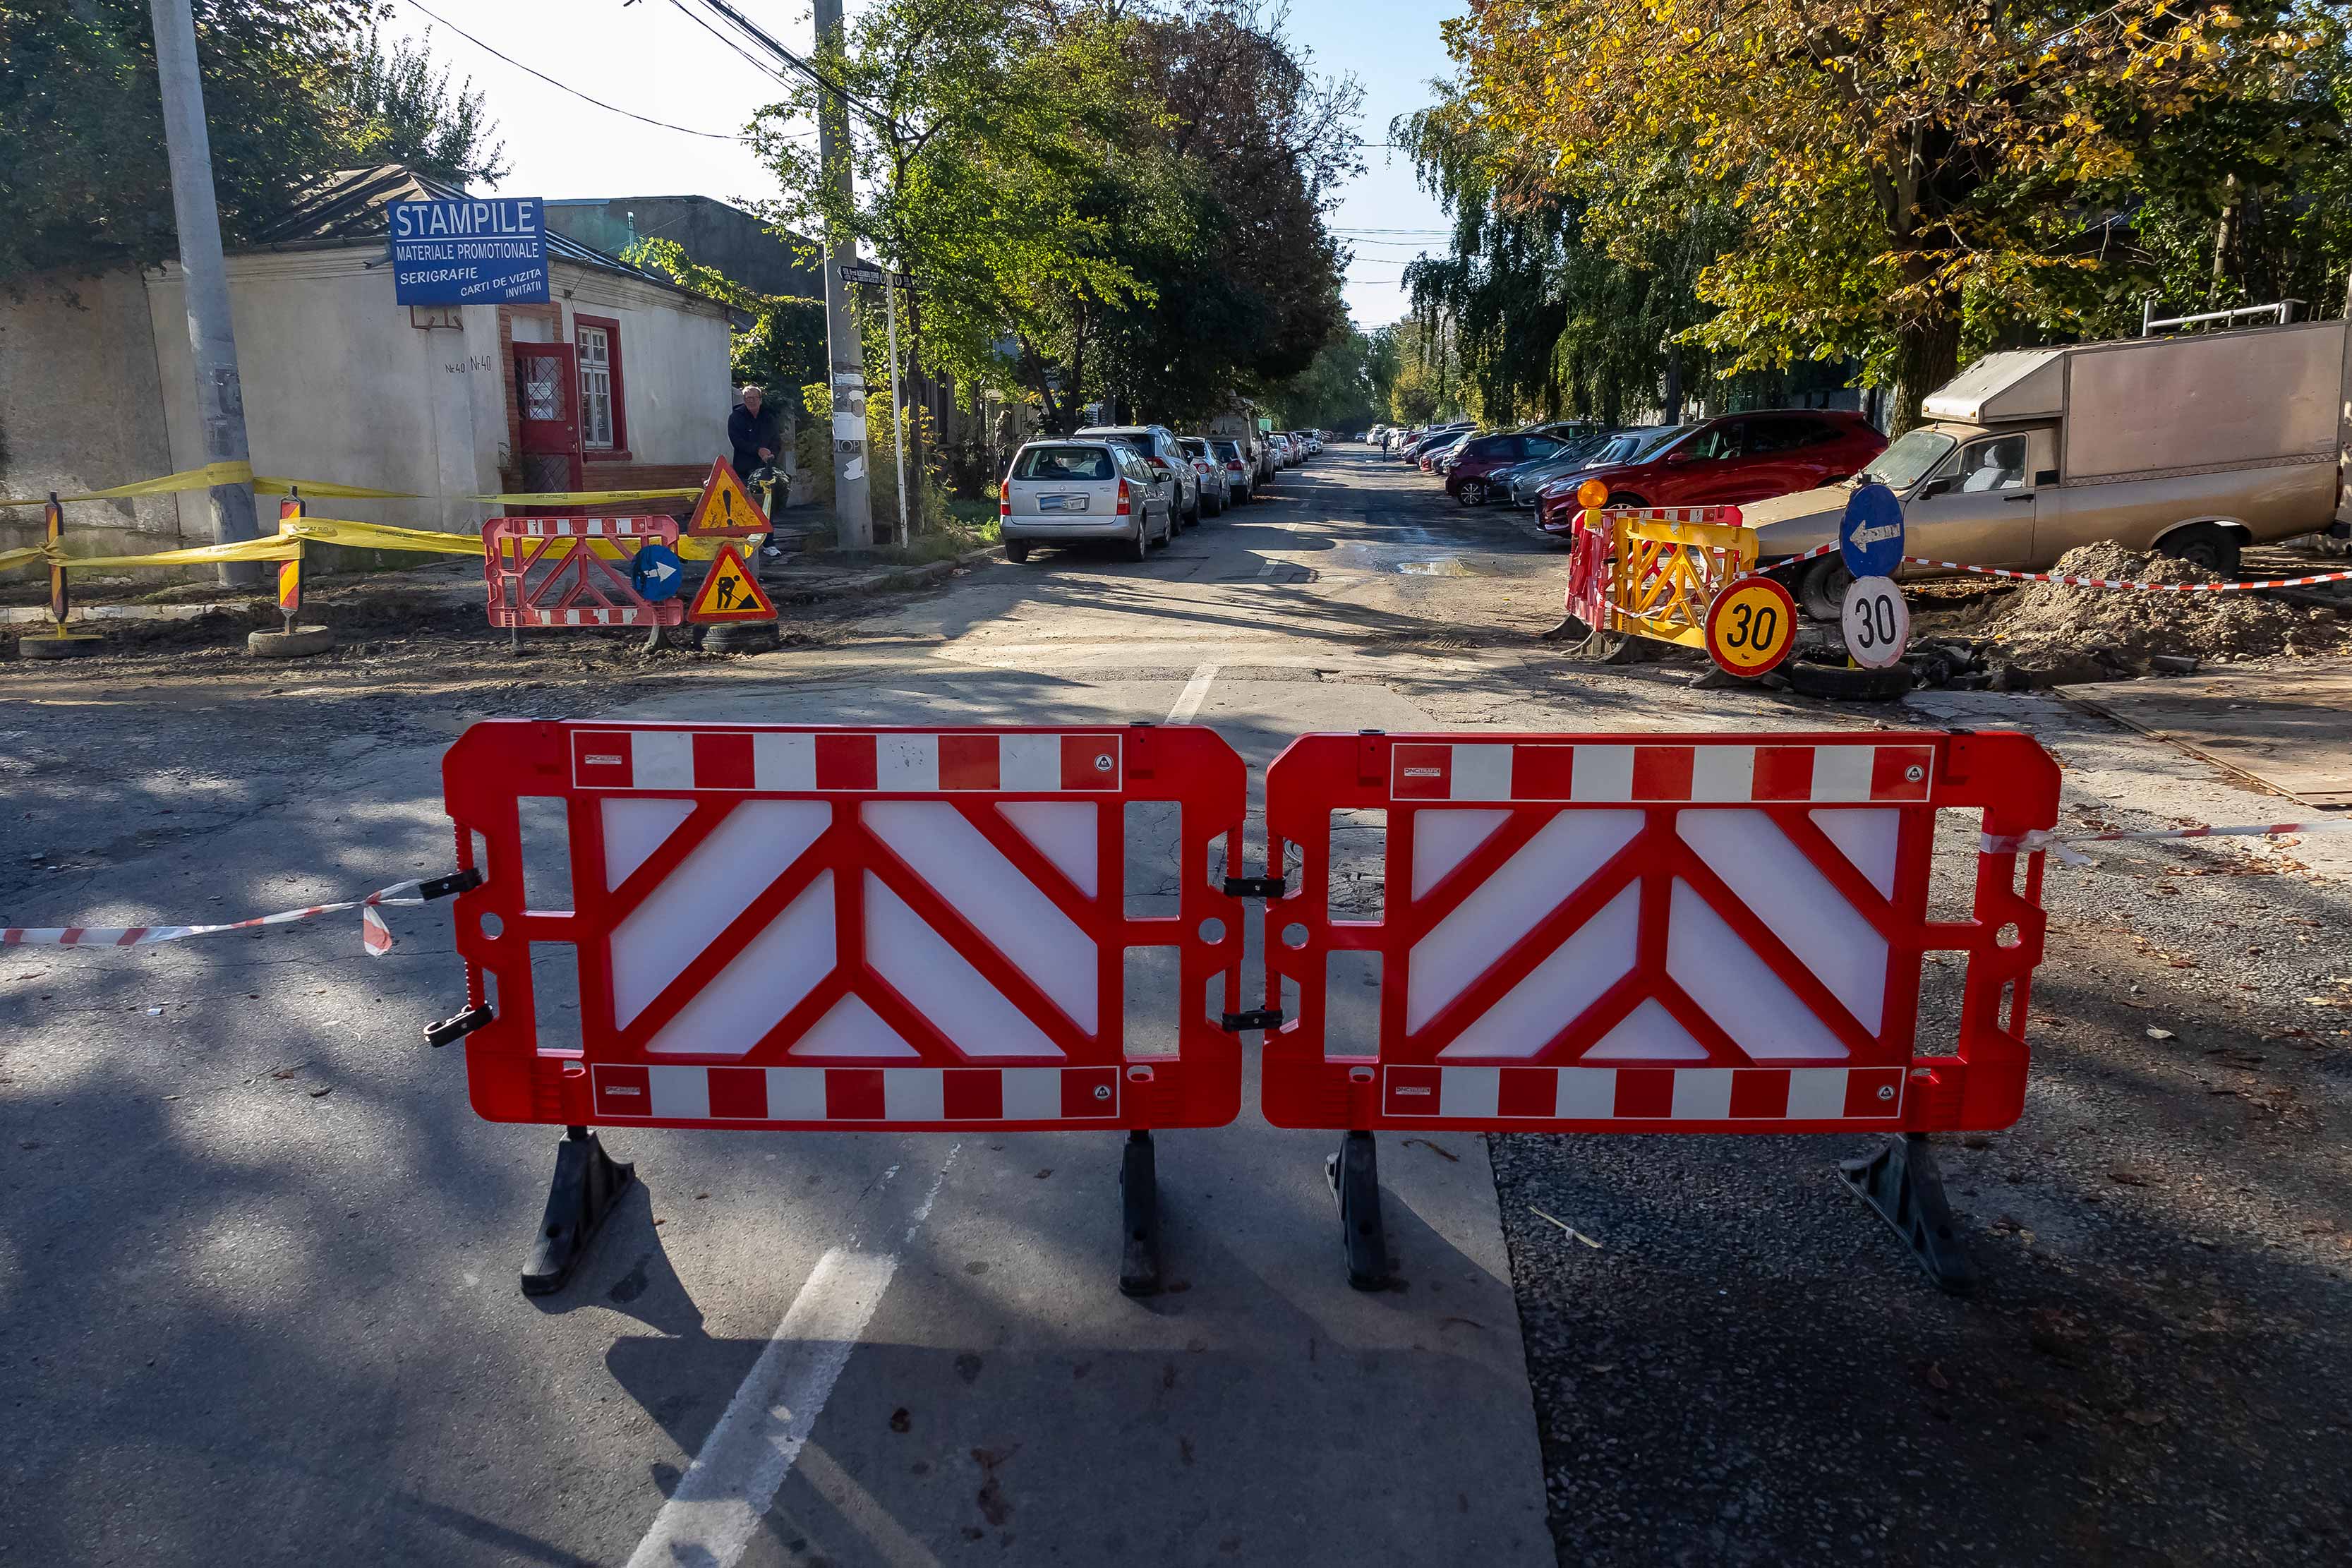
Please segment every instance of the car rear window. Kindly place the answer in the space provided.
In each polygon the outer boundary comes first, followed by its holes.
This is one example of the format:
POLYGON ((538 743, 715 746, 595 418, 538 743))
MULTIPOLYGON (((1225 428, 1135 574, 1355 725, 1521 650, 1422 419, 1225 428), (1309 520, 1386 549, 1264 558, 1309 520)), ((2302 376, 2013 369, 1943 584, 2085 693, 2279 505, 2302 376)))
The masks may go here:
POLYGON ((1109 479, 1117 477, 1109 451, 1098 447, 1029 447, 1023 453, 1014 473, 1015 479, 1064 482, 1109 479))
POLYGON ((1216 455, 1226 459, 1238 459, 1242 455, 1238 442, 1231 440, 1213 440, 1208 444, 1216 455))

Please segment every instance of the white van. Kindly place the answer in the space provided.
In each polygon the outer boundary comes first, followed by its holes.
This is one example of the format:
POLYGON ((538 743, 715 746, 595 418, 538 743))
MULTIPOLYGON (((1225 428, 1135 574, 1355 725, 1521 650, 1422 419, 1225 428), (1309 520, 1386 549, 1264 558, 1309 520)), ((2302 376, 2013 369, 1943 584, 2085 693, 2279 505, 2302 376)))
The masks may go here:
POLYGON ((1172 473, 1154 468, 1125 441, 1079 439, 1034 440, 1015 453, 1000 492, 1000 531, 1009 561, 1025 562, 1032 544, 1108 540, 1124 542, 1135 560, 1146 560, 1152 544, 1172 539, 1177 480, 1172 473))

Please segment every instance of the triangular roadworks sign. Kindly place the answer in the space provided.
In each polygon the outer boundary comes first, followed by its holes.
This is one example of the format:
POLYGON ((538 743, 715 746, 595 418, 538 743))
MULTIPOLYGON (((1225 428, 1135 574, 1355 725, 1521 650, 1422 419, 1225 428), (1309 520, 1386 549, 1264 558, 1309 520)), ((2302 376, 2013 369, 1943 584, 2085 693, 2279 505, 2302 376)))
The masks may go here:
POLYGON ((689 623, 709 624, 776 619, 776 608, 753 579, 731 543, 720 548, 685 617, 689 623))
POLYGON ((745 485, 728 459, 714 458, 712 468, 688 525, 688 534, 704 536, 749 536, 769 532, 771 524, 762 509, 752 500, 745 485))

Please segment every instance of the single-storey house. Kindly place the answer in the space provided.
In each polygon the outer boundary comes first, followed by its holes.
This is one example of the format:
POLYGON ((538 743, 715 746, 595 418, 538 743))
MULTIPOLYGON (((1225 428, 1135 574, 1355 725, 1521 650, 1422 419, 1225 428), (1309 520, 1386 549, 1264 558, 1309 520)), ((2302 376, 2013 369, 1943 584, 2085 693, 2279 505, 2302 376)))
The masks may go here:
MULTIPOLYGON (((327 516, 467 531, 500 509, 464 499, 476 493, 652 488, 699 482, 712 458, 727 452, 730 322, 725 308, 557 231, 549 232, 550 303, 417 309, 395 304, 383 205, 394 201, 464 196, 467 193, 395 165, 340 172, 318 183, 257 242, 229 253, 227 269, 252 465, 257 473, 415 493, 421 500, 337 500, 313 507, 327 516)), ((169 264, 24 279, 0 288, 0 495, 26 496, 107 488, 203 465, 180 268, 169 264)), ((206 498, 199 491, 69 507, 69 533, 90 546, 131 552, 210 542, 206 498)), ((0 546, 32 541, 40 526, 37 510, 0 510, 0 546)))

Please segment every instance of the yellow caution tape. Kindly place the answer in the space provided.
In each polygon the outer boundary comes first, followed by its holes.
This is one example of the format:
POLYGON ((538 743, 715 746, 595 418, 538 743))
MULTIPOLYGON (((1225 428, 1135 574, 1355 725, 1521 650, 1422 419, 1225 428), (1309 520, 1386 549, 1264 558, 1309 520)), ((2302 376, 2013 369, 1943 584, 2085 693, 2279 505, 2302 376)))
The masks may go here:
MULTIPOLYGON (((299 495, 322 499, 441 500, 415 492, 276 476, 256 476, 247 462, 218 462, 198 468, 94 490, 59 495, 60 503, 118 499, 208 489, 226 484, 248 483, 260 494, 299 495)), ((474 494, 452 498, 478 503, 541 506, 588 505, 700 496, 701 486, 672 488, 551 492, 511 492, 474 494)), ((16 499, 0 498, 0 508, 42 506, 47 497, 16 499)))
POLYGON ((256 491, 262 494, 290 495, 298 491, 306 498, 336 499, 427 499, 415 493, 331 482, 257 475, 252 483, 256 491))
MULTIPOLYGON (((157 478, 85 492, 59 495, 59 502, 118 499, 194 489, 250 481, 254 478, 248 462, 224 461, 157 478)), ((18 500, 0 500, 0 507, 38 506, 47 504, 47 497, 18 500)))
POLYGON ((85 557, 69 555, 45 548, 42 552, 52 563, 78 570, 175 567, 242 561, 281 561, 299 558, 303 541, 291 535, 261 538, 250 541, 128 555, 85 557))
POLYGON ((479 535, 407 528, 343 520, 306 517, 281 521, 281 535, 350 547, 478 556, 483 551, 479 535))
POLYGON ((476 502, 534 506, 583 505, 700 496, 702 486, 692 487, 599 491, 478 494, 464 498, 476 502))
MULTIPOLYGON (((519 556, 522 543, 548 546, 545 557, 551 559, 583 545, 594 554, 609 562, 628 559, 651 535, 635 536, 560 536, 525 539, 510 536, 505 540, 505 553, 509 560, 519 556)), ((682 561, 709 562, 716 559, 723 547, 732 542, 743 549, 756 548, 763 535, 741 539, 728 537, 681 535, 673 546, 682 561)))
POLYGON ((5 571, 31 562, 44 560, 46 556, 46 546, 31 546, 0 551, 0 571, 5 571))

